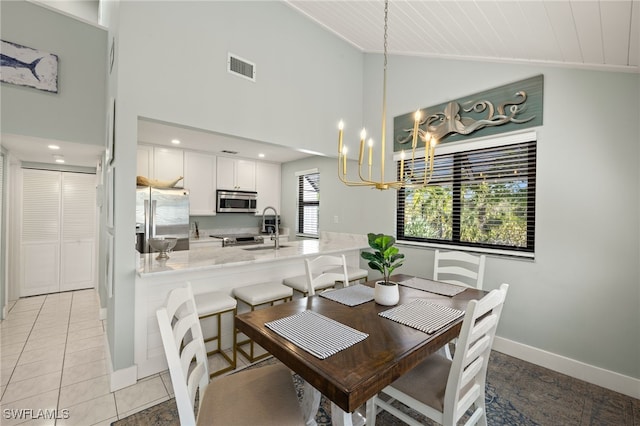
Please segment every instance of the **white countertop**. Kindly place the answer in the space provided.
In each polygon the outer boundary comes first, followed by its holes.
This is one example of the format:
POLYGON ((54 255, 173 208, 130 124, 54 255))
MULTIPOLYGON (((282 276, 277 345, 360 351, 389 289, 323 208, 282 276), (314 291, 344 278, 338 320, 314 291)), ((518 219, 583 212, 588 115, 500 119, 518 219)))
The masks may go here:
POLYGON ((142 254, 138 275, 143 278, 151 275, 194 271, 198 270, 231 267, 270 262, 287 259, 301 258, 311 256, 341 252, 347 250, 358 250, 368 248, 366 236, 346 234, 340 238, 329 238, 317 240, 301 240, 282 243, 279 250, 272 249, 272 241, 267 241, 262 250, 247 250, 248 247, 195 247, 189 250, 173 252, 169 253, 170 258, 164 262, 156 260, 157 253, 142 254))

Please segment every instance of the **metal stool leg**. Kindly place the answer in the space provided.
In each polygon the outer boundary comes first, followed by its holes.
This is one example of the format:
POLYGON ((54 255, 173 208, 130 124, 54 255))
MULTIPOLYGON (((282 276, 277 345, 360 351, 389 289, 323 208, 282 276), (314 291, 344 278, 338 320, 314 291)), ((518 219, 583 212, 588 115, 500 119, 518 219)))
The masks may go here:
POLYGON ((233 353, 231 357, 221 349, 221 335, 222 327, 221 329, 222 315, 226 313, 232 313, 234 321, 237 311, 236 307, 229 310, 217 312, 199 317, 200 321, 215 316, 217 319, 217 335, 204 339, 205 345, 209 342, 216 341, 216 348, 207 352, 207 356, 219 354, 223 357, 228 364, 228 366, 210 373, 210 378, 230 371, 235 370, 237 364, 236 347, 236 339, 235 324, 234 327, 234 331, 232 335, 233 340, 231 349, 233 353))
MULTIPOLYGON (((255 355, 255 344, 252 340, 248 338, 240 341, 237 340, 237 334, 241 333, 236 327, 235 332, 234 340, 236 341, 236 350, 242 354, 246 358, 251 362, 254 362, 265 358, 271 355, 270 353, 266 352, 260 355, 255 355), (249 350, 248 352, 242 347, 249 344, 249 350)), ((270 301, 257 305, 253 305, 241 299, 237 299, 250 306, 251 311, 254 311, 256 307, 268 304, 273 307, 276 302, 287 302, 292 300, 292 296, 288 296, 288 297, 277 299, 270 301)))

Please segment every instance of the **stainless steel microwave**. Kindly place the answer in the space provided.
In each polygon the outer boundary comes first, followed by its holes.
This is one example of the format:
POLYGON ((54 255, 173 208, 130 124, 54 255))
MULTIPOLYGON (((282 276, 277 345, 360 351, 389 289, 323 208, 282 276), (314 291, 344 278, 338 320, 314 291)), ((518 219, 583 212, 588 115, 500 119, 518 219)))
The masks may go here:
POLYGON ((257 213, 257 192, 247 191, 237 191, 217 190, 216 205, 216 211, 223 213, 235 212, 242 213, 257 213))

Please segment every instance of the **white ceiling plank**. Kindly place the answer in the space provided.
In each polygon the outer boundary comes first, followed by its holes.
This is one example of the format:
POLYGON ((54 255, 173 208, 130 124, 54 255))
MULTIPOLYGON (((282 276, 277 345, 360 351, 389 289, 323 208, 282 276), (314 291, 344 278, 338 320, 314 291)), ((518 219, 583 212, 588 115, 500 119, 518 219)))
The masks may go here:
POLYGON ((630 32, 629 55, 629 65, 638 68, 640 67, 640 1, 633 1, 632 6, 631 27, 630 32))
POLYGON ((499 56, 503 58, 514 59, 512 58, 523 57, 518 52, 524 48, 518 42, 518 35, 514 32, 515 28, 509 20, 510 13, 503 11, 504 2, 494 1, 478 1, 476 3, 490 23, 496 36, 496 40, 500 40, 502 49, 500 49, 499 56))
POLYGON ((536 59, 548 61, 562 61, 562 54, 546 11, 544 2, 521 1, 520 4, 523 14, 526 18, 528 32, 526 36, 530 38, 531 55, 536 59))
POLYGON ((631 1, 605 1, 600 3, 600 7, 602 19, 602 33, 604 49, 604 56, 605 64, 614 65, 627 66, 629 57, 629 39, 631 19, 631 1))
POLYGON ((570 63, 580 63, 584 62, 571 7, 569 2, 559 1, 546 1, 544 4, 551 27, 562 55, 563 56, 558 60, 570 63))
POLYGON ((498 50, 496 44, 502 44, 500 39, 496 37, 497 35, 487 21, 486 17, 481 12, 475 2, 468 1, 466 2, 453 2, 458 8, 461 18, 464 19, 464 27, 474 41, 477 49, 471 56, 494 57, 498 56, 497 52, 498 50))
POLYGON ((571 1, 571 6, 578 36, 580 43, 583 59, 587 63, 604 64, 604 58, 602 40, 602 32, 599 3, 591 1, 571 1))

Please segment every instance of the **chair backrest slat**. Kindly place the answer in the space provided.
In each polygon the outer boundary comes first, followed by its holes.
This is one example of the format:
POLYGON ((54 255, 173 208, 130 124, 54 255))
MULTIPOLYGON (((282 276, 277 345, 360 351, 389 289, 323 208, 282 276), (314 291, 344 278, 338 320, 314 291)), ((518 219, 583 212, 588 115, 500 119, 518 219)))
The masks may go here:
POLYGON ((307 279, 307 292, 309 296, 313 296, 315 293, 315 285, 314 283, 320 280, 342 281, 346 287, 349 285, 348 272, 347 273, 346 259, 344 255, 336 256, 322 255, 312 259, 305 259, 305 267, 307 279), (342 273, 330 273, 322 272, 332 267, 342 267, 342 273))
MULTIPOLYGON (((449 375, 445 394, 444 407, 444 424, 454 423, 483 395, 486 378, 486 372, 492 345, 498 323, 508 288, 508 284, 502 284, 500 288, 492 291, 480 300, 473 300, 468 303, 461 331, 456 344, 456 348, 449 375)), ((476 407, 475 417, 484 409, 480 405, 476 407)))
POLYGON ((168 364, 181 424, 195 424, 196 420, 194 409, 196 394, 203 396, 209 382, 209 376, 207 358, 200 324, 190 283, 186 287, 173 289, 169 294, 165 308, 159 309, 156 313, 161 336, 168 364))
POLYGON ((434 257, 434 261, 433 280, 440 281, 460 285, 471 286, 482 290, 485 269, 486 255, 474 255, 469 253, 458 251, 445 251, 435 250, 434 257), (459 279, 463 277, 467 280, 459 279))

